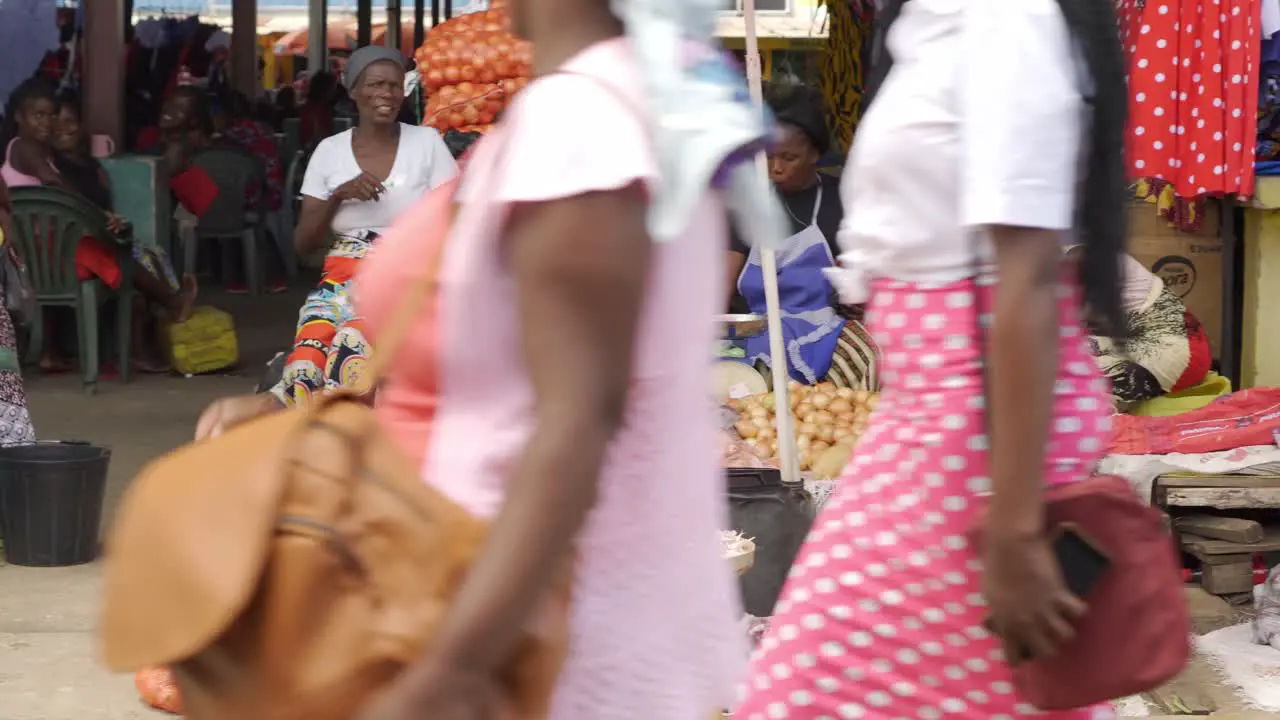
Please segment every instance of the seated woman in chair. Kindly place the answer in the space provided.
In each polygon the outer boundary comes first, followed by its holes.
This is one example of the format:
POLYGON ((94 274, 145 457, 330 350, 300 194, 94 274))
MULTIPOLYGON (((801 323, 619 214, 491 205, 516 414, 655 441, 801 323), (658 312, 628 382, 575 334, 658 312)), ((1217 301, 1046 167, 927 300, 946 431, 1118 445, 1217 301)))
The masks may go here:
MULTIPOLYGON (((144 372, 168 372, 170 368, 164 357, 160 336, 160 323, 166 320, 183 320, 189 315, 196 296, 195 278, 189 275, 179 280, 168 257, 160 248, 133 244, 133 257, 142 271, 136 273, 142 294, 136 297, 139 311, 134 313, 133 352, 135 367, 144 372), (155 302, 157 296, 175 298, 182 303, 171 308, 155 302), (148 292, 147 285, 155 286, 148 292)), ((89 136, 81 123, 82 117, 80 104, 73 96, 59 99, 53 143, 54 164, 65 184, 108 214, 108 222, 114 231, 122 226, 114 212, 109 177, 100 163, 91 154, 89 136)))
POLYGON ((348 59, 346 81, 359 110, 359 126, 322 140, 309 161, 301 189, 303 197, 294 242, 300 257, 320 249, 331 233, 335 238, 324 264, 322 280, 301 309, 293 348, 286 363, 283 378, 271 392, 283 405, 305 404, 313 394, 339 387, 360 387, 360 375, 370 350, 349 294, 356 268, 389 225, 430 190, 455 177, 457 166, 442 138, 434 129, 396 122, 404 96, 404 62, 400 53, 378 45, 359 49, 348 59))
MULTIPOLYGON (((269 212, 279 209, 282 197, 283 177, 274 140, 258 131, 250 119, 242 123, 238 115, 227 114, 239 110, 231 94, 221 100, 222 108, 215 114, 204 90, 194 86, 178 86, 163 104, 160 119, 160 144, 157 149, 162 153, 174 178, 173 186, 176 194, 189 177, 204 174, 201 170, 192 166, 194 157, 203 150, 213 147, 239 148, 259 158, 263 163, 266 173, 266 187, 260 187, 258 182, 251 182, 245 190, 245 206, 269 212)), ((222 241, 220 245, 221 275, 230 294, 246 294, 249 290, 244 274, 246 264, 240 242, 222 241)), ((284 264, 275 243, 262 243, 258 245, 267 294, 277 294, 288 289, 283 277, 284 264)), ((246 113, 249 102, 241 96, 246 113)), ((217 195, 216 184, 211 190, 217 195)))
MULTIPOLYGON (((112 232, 124 231, 124 223, 109 211, 109 191, 105 192, 107 207, 84 192, 96 193, 85 180, 95 176, 105 189, 105 174, 91 156, 81 157, 81 165, 66 165, 77 177, 66 175, 58 168, 55 142, 65 145, 58 124, 58 108, 53 87, 41 79, 30 79, 19 86, 10 97, 0 138, 4 145, 5 155, 0 175, 11 188, 44 185, 75 193, 108 212, 108 229, 112 232)), ((168 318, 177 321, 185 320, 193 307, 197 290, 193 277, 176 282, 166 258, 155 249, 142 249, 133 244, 133 275, 136 289, 149 301, 165 312, 168 318)), ((120 253, 108 240, 85 236, 76 248, 77 271, 82 280, 97 278, 112 289, 119 289, 121 277, 120 253)), ((56 357, 51 344, 47 343, 40 367, 50 371, 64 370, 66 365, 56 357)), ((161 369, 139 356, 139 369, 161 369)), ((57 333, 46 332, 44 337, 52 339, 57 333)))

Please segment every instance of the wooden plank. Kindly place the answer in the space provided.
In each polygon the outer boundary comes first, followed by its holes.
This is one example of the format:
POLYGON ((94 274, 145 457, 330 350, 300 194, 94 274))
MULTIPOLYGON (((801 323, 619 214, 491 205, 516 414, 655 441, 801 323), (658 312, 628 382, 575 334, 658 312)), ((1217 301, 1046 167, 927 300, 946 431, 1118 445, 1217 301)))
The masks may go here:
POLYGON ((1229 562, 1215 563, 1205 563, 1202 567, 1201 585, 1206 591, 1216 595, 1227 595, 1252 592, 1253 584, 1253 577, 1251 556, 1215 556, 1215 561, 1227 558, 1237 558, 1229 562))
POLYGON ((1265 509, 1280 508, 1280 487, 1270 488, 1212 487, 1161 487, 1166 507, 1199 507, 1221 509, 1265 509))
POLYGON ((1165 488, 1208 487, 1253 488, 1280 488, 1280 476, 1268 475, 1210 475, 1188 474, 1168 474, 1157 477, 1156 486, 1165 488))
POLYGON ((1250 555, 1257 552, 1270 552, 1280 550, 1280 528, 1268 527, 1263 530, 1263 537, 1260 541, 1253 543, 1239 543, 1218 539, 1213 539, 1192 534, 1182 534, 1181 539, 1182 546, 1194 555, 1202 558, 1220 555, 1250 555))
POLYGON ((1195 514, 1174 518, 1174 526, 1179 532, 1192 534, 1202 537, 1240 543, 1256 543, 1262 541, 1264 535, 1261 523, 1249 519, 1199 514, 1195 514))

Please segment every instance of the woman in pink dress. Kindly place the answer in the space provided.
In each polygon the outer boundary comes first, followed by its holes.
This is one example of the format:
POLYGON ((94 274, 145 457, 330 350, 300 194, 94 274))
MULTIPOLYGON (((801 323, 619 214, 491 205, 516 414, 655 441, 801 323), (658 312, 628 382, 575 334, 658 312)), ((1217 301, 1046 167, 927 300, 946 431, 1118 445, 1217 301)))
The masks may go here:
MULTIPOLYGON (((712 540, 727 521, 713 415, 707 392, 714 328, 712 319, 720 304, 725 216, 721 203, 708 188, 690 225, 672 241, 655 245, 645 230, 646 196, 656 176, 643 117, 643 87, 628 43, 603 1, 574 4, 574 23, 536 21, 523 28, 533 40, 540 79, 521 92, 497 130, 478 145, 459 188, 459 212, 444 252, 438 322, 440 396, 423 470, 427 479, 479 516, 493 519, 493 533, 428 655, 367 718, 490 718, 479 706, 493 699, 494 676, 559 567, 576 552, 576 578, 570 619, 571 651, 552 702, 553 720, 704 720, 725 703, 745 659, 744 639, 735 627, 736 585, 712 540), (563 122, 568 107, 593 121, 588 125, 563 122)), ((377 304, 388 292, 374 257, 367 276, 357 281, 357 302, 377 304)), ((369 306, 366 317, 386 315, 369 306)))
MULTIPOLYGON (((574 561, 570 651, 551 704, 551 720, 705 720, 728 703, 746 662, 745 638, 738 628, 737 585, 715 539, 728 522, 714 411, 708 392, 717 313, 723 300, 725 210, 717 192, 703 187, 690 222, 671 239, 656 243, 646 230, 646 214, 658 175, 646 125, 644 88, 634 50, 605 0, 543 0, 510 4, 517 32, 533 41, 537 79, 516 97, 497 129, 476 146, 459 186, 457 213, 444 249, 434 321, 428 305, 412 343, 396 359, 378 398, 384 417, 403 427, 407 418, 433 416, 422 466, 423 477, 477 515, 493 521, 491 534, 428 654, 364 718, 494 719, 497 674, 561 568, 574 561), (437 353, 434 378, 414 349, 437 353), (590 123, 565 122, 569 107, 590 123), (432 408, 431 383, 440 388, 432 408)), ((430 249, 413 241, 426 236, 412 212, 386 235, 357 278, 354 295, 374 339, 414 278, 428 266, 430 249)), ((224 402, 206 413, 202 433, 250 408, 224 402)))
MULTIPOLYGON (((867 319, 882 352, 880 404, 835 495, 820 514, 793 568, 756 657, 735 720, 890 718, 995 720, 1041 714, 1018 696, 1000 640, 987 629, 987 619, 1008 644, 1045 656, 1070 639, 1072 622, 1086 608, 1066 588, 1043 533, 1043 487, 1086 479, 1103 452, 1110 421, 1108 386, 1089 354, 1080 298, 1113 329, 1124 328, 1118 278, 1125 231, 1123 132, 1126 101, 1123 60, 1109 0, 964 0, 896 0, 897 15, 886 44, 894 63, 861 125, 844 177, 846 219, 841 231, 841 288, 847 302, 869 301, 867 319), (1079 265, 1062 257, 1077 220, 1085 248, 1079 265), (985 509, 985 544, 980 554, 967 537, 985 509)), ((1063 720, 1111 717, 1110 706, 1042 714, 1063 720)))

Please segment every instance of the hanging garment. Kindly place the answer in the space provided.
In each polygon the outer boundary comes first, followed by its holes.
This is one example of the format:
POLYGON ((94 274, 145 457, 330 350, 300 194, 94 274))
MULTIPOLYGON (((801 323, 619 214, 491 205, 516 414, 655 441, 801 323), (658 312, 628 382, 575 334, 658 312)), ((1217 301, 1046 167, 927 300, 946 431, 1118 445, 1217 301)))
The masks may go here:
MULTIPOLYGON (((845 322, 829 304, 833 290, 822 269, 834 267, 834 259, 825 237, 816 223, 822 203, 822 189, 820 184, 810 225, 785 240, 776 250, 779 301, 789 374, 794 380, 813 385, 827 374, 845 322)), ((766 313, 763 277, 759 246, 752 246, 738 280, 738 290, 747 301, 751 312, 762 315, 766 313)), ((746 361, 752 363, 761 360, 770 363, 768 333, 746 340, 746 361)))
POLYGON ((1248 197, 1253 193, 1260 36, 1260 0, 1235 0, 1229 3, 1210 3, 1197 0, 1118 0, 1122 40, 1129 59, 1130 97, 1128 153, 1131 177, 1162 179, 1172 184, 1177 195, 1186 198, 1218 194, 1248 197))
POLYGON ((40 0, 0 0, 0 47, 4 48, 4 60, 0 64, 0 102, 5 101, 16 87, 31 76, 40 66, 46 53, 58 49, 60 40, 56 20, 56 3, 40 0))

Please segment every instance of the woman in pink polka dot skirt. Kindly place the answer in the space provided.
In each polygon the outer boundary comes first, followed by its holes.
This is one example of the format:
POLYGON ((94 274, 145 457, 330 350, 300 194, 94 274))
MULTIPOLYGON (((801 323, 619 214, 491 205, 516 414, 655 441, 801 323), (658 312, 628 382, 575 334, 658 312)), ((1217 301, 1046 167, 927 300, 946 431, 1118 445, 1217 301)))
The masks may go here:
POLYGON ((895 62, 862 123, 844 177, 843 269, 835 280, 848 302, 868 301, 868 322, 881 349, 883 393, 868 431, 797 558, 748 677, 735 720, 793 720, 966 718, 992 720, 1037 715, 1068 720, 1114 717, 1110 705, 1044 714, 1019 698, 999 639, 984 628, 988 616, 1009 638, 1047 654, 1069 639, 1070 623, 1085 607, 1065 590, 1042 530, 1042 487, 1083 480, 1101 457, 1111 420, 1107 385, 1088 352, 1082 305, 1103 325, 1122 328, 1118 274, 1124 239, 1123 127, 1125 92, 1112 0, 984 0, 914 0, 891 4, 887 49, 895 62), (1079 265, 1062 257, 1077 220, 1086 252, 1079 265), (987 543, 979 555, 966 538, 985 507, 987 543))

